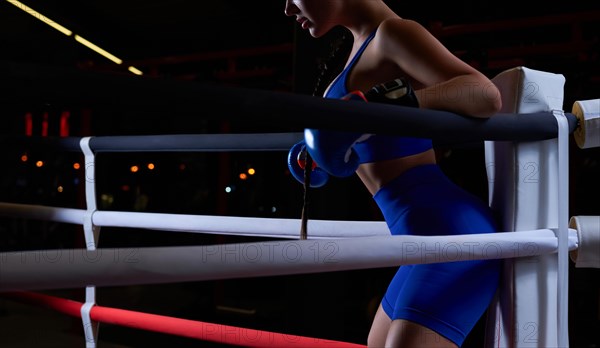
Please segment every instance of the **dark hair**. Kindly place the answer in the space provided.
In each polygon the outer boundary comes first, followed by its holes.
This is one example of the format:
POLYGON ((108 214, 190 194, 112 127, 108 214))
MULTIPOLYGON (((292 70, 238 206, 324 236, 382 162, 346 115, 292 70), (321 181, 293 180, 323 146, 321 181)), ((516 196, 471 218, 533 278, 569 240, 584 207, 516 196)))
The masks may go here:
POLYGON ((328 52, 322 57, 317 60, 318 68, 318 74, 313 92, 313 96, 322 96, 328 85, 342 70, 344 66, 344 63, 350 52, 352 40, 348 39, 351 37, 346 30, 341 29, 341 32, 335 32, 333 38, 329 42, 328 52))
MULTIPOLYGON (((336 34, 333 39, 329 43, 329 52, 322 58, 317 60, 318 68, 318 74, 312 96, 322 96, 329 82, 342 70, 345 59, 349 55, 351 46, 351 40, 348 40, 348 33, 344 31, 340 34, 336 34)), ((308 226, 308 218, 310 179, 310 174, 312 167, 312 157, 305 151, 304 186, 303 203, 301 217, 300 239, 308 239, 308 233, 307 228, 308 226)))

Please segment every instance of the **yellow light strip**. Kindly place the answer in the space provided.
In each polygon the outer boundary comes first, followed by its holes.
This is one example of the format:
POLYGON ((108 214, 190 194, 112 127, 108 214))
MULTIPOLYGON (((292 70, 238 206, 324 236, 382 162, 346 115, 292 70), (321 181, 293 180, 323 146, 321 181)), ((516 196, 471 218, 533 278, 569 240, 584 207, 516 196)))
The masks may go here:
POLYGON ((23 4, 18 1, 14 0, 6 0, 15 6, 20 9, 36 18, 64 34, 68 36, 72 36, 72 31, 60 25, 46 17, 38 12, 23 4))
MULTIPOLYGON (((27 13, 64 34, 68 36, 73 35, 73 32, 51 20, 40 13, 34 10, 20 2, 15 0, 5 0, 12 4, 21 10, 27 13)), ((123 63, 122 59, 117 57, 103 49, 89 41, 78 35, 74 35, 76 41, 110 60, 119 65, 123 63)), ((137 75, 143 75, 142 71, 132 66, 127 69, 131 72, 137 75)))
POLYGON ((143 72, 133 66, 131 66, 127 69, 131 72, 137 75, 143 75, 143 72))
POLYGON ((75 40, 80 43, 96 52, 117 64, 122 64, 122 60, 94 44, 89 41, 78 35, 75 35, 75 40))

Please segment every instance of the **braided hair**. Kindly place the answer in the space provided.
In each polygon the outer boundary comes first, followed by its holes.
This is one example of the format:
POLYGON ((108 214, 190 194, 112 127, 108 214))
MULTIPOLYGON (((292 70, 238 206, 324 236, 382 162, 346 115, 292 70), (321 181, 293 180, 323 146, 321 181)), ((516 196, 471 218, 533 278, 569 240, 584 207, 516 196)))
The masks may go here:
MULTIPOLYGON (((344 65, 345 59, 349 55, 351 46, 347 31, 343 33, 330 42, 329 48, 329 53, 323 58, 319 59, 318 64, 318 74, 312 96, 322 96, 327 88, 329 82, 338 74, 342 71, 344 65)), ((304 240, 308 238, 307 234, 308 212, 309 199, 310 177, 313 161, 306 150, 303 155, 305 164, 304 171, 304 183, 303 204, 301 216, 300 240, 304 240)))
POLYGON ((348 39, 350 34, 346 31, 343 31, 337 35, 334 39, 329 42, 329 51, 325 56, 318 59, 318 74, 313 92, 313 96, 322 96, 331 80, 341 72, 344 66, 345 60, 349 56, 352 41, 348 39))

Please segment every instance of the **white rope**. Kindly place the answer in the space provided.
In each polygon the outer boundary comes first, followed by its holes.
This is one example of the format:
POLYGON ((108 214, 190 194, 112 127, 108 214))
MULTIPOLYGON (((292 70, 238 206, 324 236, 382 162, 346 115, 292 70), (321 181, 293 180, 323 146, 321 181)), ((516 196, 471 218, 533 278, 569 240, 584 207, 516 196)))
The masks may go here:
MULTIPOLYGON (((148 229, 181 232, 206 233, 214 234, 295 239, 299 238, 300 224, 300 219, 284 219, 220 216, 131 212, 95 211, 92 216, 93 225, 99 227, 118 227, 148 229)), ((390 233, 385 222, 381 221, 346 221, 324 220, 309 220, 310 239, 349 238, 376 236, 388 236, 390 233)), ((16 218, 25 218, 77 224, 83 224, 86 211, 79 209, 63 208, 0 202, 0 215, 16 218)))
POLYGON ((47 206, 0 202, 0 216, 15 218, 21 218, 37 220, 58 222, 83 225, 84 221, 84 217, 86 210, 70 208, 52 207, 47 206))
MULTIPOLYGON (((111 212, 99 211, 94 214, 93 220, 96 225, 103 226, 140 228, 186 232, 195 232, 215 234, 298 239, 301 221, 297 219, 286 219, 196 215, 186 215, 151 213, 111 212)), ((309 239, 348 238, 375 236, 389 236, 390 232, 385 222, 381 221, 345 221, 323 220, 309 220, 309 239)))
MULTIPOLYGON (((459 261, 466 260, 512 258, 555 253, 559 245, 554 230, 545 229, 531 231, 445 236, 395 236, 316 240, 279 241, 195 246, 84 250, 49 250, 0 253, 0 268, 2 272, 1 291, 55 289, 91 286, 111 286, 224 279, 299 274, 398 266, 400 265, 459 261)), ((576 230, 570 229, 569 248, 575 250, 578 243, 576 230)))

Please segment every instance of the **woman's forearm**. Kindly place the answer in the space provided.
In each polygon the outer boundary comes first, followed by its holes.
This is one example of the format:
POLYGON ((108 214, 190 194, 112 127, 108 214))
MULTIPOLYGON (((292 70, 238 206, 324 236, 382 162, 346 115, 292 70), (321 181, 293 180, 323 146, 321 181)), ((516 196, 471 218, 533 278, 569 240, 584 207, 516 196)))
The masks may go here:
POLYGON ((499 91, 493 83, 486 78, 475 75, 462 75, 439 84, 415 91, 421 107, 449 111, 473 117, 486 118, 492 116, 500 110, 501 106, 501 100, 499 91))

